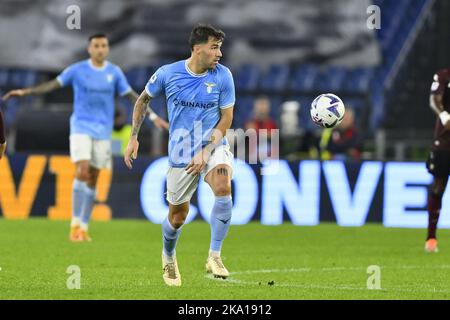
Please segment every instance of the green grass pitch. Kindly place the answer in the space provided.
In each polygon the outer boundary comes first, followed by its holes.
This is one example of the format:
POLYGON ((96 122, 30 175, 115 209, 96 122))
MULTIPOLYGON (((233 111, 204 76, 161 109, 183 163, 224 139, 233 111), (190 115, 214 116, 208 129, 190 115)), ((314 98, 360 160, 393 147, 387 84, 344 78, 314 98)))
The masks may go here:
POLYGON ((206 276, 204 265, 209 245, 209 225, 203 222, 195 222, 184 226, 177 249, 178 261, 183 283, 181 288, 166 287, 162 281, 160 227, 144 220, 116 220, 104 223, 92 223, 90 229, 93 239, 92 243, 69 243, 68 238, 68 222, 58 222, 34 218, 22 221, 0 220, 0 299, 234 299, 450 299, 450 230, 440 230, 440 252, 436 254, 426 254, 423 249, 425 231, 416 229, 390 229, 377 225, 369 225, 359 228, 344 228, 331 224, 322 224, 316 227, 300 227, 287 224, 271 227, 253 223, 242 226, 232 226, 222 252, 225 264, 232 274, 229 280, 217 280, 206 276), (70 265, 78 265, 81 271, 81 289, 69 290, 66 285, 69 275, 66 271, 70 265), (380 267, 381 290, 367 290, 368 273, 366 269, 372 264, 380 267))

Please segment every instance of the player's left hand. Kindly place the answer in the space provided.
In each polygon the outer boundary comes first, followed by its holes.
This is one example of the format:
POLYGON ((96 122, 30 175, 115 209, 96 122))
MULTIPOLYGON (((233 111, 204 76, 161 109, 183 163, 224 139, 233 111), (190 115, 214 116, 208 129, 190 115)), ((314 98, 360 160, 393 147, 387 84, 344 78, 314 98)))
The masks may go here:
POLYGON ((153 120, 153 123, 157 128, 162 129, 169 130, 169 123, 163 119, 159 117, 157 117, 157 118, 153 120))
POLYGON ((204 148, 204 149, 194 156, 190 162, 185 169, 188 174, 196 175, 200 173, 206 165, 208 161, 211 154, 211 153, 208 149, 204 148))

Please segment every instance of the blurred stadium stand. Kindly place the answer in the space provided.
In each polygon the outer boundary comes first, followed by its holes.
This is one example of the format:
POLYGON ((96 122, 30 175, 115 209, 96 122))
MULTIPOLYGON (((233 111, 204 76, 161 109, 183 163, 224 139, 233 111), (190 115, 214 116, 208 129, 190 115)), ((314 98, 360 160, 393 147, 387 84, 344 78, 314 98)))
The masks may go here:
MULTIPOLYGON (((315 130, 309 118, 309 104, 319 93, 332 92, 338 94, 346 104, 354 109, 358 125, 365 129, 367 139, 375 139, 379 130, 396 130, 401 133, 406 129, 424 129, 430 137, 434 121, 428 106, 428 90, 434 71, 445 66, 446 58, 442 51, 449 53, 449 33, 450 25, 443 12, 450 12, 449 4, 444 1, 424 0, 376 0, 372 2, 381 8, 381 29, 376 31, 376 38, 382 62, 374 65, 339 63, 316 52, 310 53, 296 59, 284 59, 264 65, 257 61, 253 62, 235 63, 227 57, 233 55, 228 45, 224 46, 224 63, 232 65, 237 93, 234 127, 242 127, 250 117, 254 99, 262 93, 270 97, 272 104, 271 115, 279 122, 282 102, 293 99, 299 101, 302 107, 299 113, 299 125, 306 130, 315 130), (435 21, 446 21, 444 26, 435 21)), ((172 2, 168 1, 167 6, 143 6, 136 22, 141 31, 150 29, 158 41, 158 61, 149 65, 135 66, 126 70, 126 76, 135 90, 140 92, 153 72, 163 63, 187 57, 187 35, 197 15, 204 14, 202 10, 189 10, 187 20, 185 14, 192 1, 172 2)), ((33 128, 42 124, 38 119, 62 122, 69 116, 71 96, 67 90, 42 98, 12 99, 6 106, 6 118, 9 126, 18 129, 16 149, 29 149, 30 145, 24 142, 28 133, 33 137, 33 128), (53 110, 52 106, 60 106, 62 102, 66 103, 66 113, 56 112, 52 115, 41 114, 42 110, 53 110)), ((244 39, 256 48, 302 48, 303 52, 309 46, 314 46, 314 39, 296 36, 285 24, 259 24, 255 22, 236 26, 223 26, 227 34, 227 41, 244 39)), ((12 88, 28 87, 55 76, 55 72, 37 71, 8 68, 0 68, 0 93, 12 88)), ((322 19, 314 22, 319 30, 333 30, 334 19, 322 19)), ((164 99, 157 99, 153 104, 153 108, 162 115, 166 115, 164 99)), ((121 102, 127 109, 131 121, 132 106, 125 101, 121 102)), ((292 6, 298 5, 298 1, 285 0, 280 2, 292 6)), ((227 1, 213 1, 212 6, 225 6, 227 1)), ((67 128, 61 125, 61 135, 67 136, 67 128)), ((48 148, 48 144, 38 143, 37 148, 48 148)), ((237 2, 232 0, 228 8, 232 9, 237 2)), ((215 16, 211 14, 210 18, 213 25, 215 16)), ((364 19, 368 18, 364 10, 364 19)), ((317 3, 318 8, 324 5, 317 3)))

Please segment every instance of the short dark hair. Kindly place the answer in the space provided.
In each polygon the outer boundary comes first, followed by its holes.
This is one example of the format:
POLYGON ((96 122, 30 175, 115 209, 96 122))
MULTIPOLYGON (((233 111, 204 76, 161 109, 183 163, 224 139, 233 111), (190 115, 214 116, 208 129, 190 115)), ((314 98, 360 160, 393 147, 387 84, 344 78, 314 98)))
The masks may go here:
POLYGON ((199 24, 192 30, 189 39, 189 43, 192 51, 194 46, 194 45, 207 43, 209 39, 209 37, 213 37, 217 40, 222 41, 225 39, 225 33, 221 30, 217 29, 210 25, 200 24, 199 24))
POLYGON ((97 33, 99 34, 94 34, 89 37, 88 42, 91 42, 92 39, 101 38, 107 38, 107 35, 102 33, 97 33))

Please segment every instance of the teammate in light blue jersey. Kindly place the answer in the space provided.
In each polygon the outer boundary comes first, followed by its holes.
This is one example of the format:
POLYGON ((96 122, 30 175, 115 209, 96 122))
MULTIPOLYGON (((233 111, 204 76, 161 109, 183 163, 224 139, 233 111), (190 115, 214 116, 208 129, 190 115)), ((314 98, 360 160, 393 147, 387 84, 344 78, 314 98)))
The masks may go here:
MULTIPOLYGON (((76 176, 73 184, 72 207, 72 216, 70 236, 70 241, 91 241, 88 231, 88 226, 95 198, 95 191, 100 169, 109 167, 111 160, 111 137, 115 107, 115 99, 116 95, 125 96, 134 104, 139 96, 130 86, 120 68, 106 60, 109 50, 109 43, 107 37, 102 34, 90 36, 88 50, 90 58, 72 65, 65 69, 56 79, 42 84, 36 87, 9 91, 4 97, 5 100, 13 96, 20 96, 44 94, 65 86, 72 85, 74 93, 74 109, 70 121, 70 153, 72 161, 76 164, 76 176)), ((152 113, 153 122, 159 127, 167 126, 164 120, 152 113)))
POLYGON ((73 87, 74 95, 74 104, 73 111, 70 121, 70 131, 71 135, 78 134, 84 134, 98 140, 109 140, 112 132, 114 112, 115 110, 115 98, 116 94, 124 96, 132 92, 132 90, 120 68, 106 60, 101 67, 97 66, 89 59, 74 64, 65 69, 56 79, 62 87, 70 85, 73 87))
POLYGON ((130 169, 137 154, 138 146, 137 136, 145 114, 145 107, 151 99, 161 95, 166 96, 169 119, 169 162, 170 168, 167 175, 167 200, 169 204, 169 214, 162 224, 163 234, 163 250, 162 254, 163 278, 166 284, 172 286, 181 286, 181 279, 175 253, 177 240, 188 213, 190 200, 198 185, 200 176, 209 184, 216 198, 211 215, 211 240, 209 254, 206 264, 206 271, 217 277, 226 278, 230 276, 221 259, 221 248, 230 224, 232 212, 231 184, 233 155, 230 151, 225 135, 232 123, 235 100, 235 93, 232 75, 229 69, 218 63, 222 56, 221 47, 225 36, 223 32, 210 26, 199 25, 192 30, 190 38, 191 58, 160 67, 149 81, 134 107, 132 135, 125 153, 125 162, 130 169))

